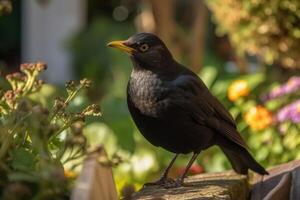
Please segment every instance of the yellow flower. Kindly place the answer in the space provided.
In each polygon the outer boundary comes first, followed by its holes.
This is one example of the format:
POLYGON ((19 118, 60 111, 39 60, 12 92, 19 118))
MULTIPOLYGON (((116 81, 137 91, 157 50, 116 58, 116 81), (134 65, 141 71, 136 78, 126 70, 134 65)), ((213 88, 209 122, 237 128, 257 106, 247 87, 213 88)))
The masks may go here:
POLYGON ((265 107, 258 105, 259 106, 252 107, 245 115, 245 120, 248 125, 254 130, 262 130, 268 127, 272 122, 272 116, 271 112, 266 109, 265 107))
POLYGON ((231 101, 235 101, 241 97, 243 97, 248 96, 249 92, 249 88, 248 83, 244 80, 234 80, 230 85, 228 89, 228 97, 231 101))
POLYGON ((73 171, 65 169, 64 172, 65 177, 71 179, 78 177, 77 176, 77 174, 73 171))

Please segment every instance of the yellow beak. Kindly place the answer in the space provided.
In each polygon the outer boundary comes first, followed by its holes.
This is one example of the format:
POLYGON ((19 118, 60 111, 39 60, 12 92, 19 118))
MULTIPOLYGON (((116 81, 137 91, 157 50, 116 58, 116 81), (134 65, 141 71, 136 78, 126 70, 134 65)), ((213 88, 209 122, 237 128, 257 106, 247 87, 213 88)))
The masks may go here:
POLYGON ((113 41, 107 44, 108 47, 113 47, 121 50, 126 52, 130 54, 135 51, 135 49, 125 45, 124 42, 126 41, 113 41))

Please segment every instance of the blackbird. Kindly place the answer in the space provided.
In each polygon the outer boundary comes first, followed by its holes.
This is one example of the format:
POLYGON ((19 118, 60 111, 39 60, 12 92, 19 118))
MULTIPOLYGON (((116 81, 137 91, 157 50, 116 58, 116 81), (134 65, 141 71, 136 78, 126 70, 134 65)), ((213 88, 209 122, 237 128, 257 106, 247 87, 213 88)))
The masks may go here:
POLYGON ((269 174, 259 163, 258 164, 248 151, 248 147, 240 135, 236 127, 234 119, 221 103, 211 93, 199 77, 193 72, 175 60, 166 46, 161 39, 155 35, 150 33, 138 33, 123 41, 115 41, 108 43, 108 47, 114 47, 128 53, 133 63, 133 69, 127 87, 127 103, 131 116, 139 130, 150 143, 158 147, 161 147, 176 154, 164 172, 159 180, 147 185, 181 186, 188 171, 194 161, 200 152, 214 145, 218 145, 222 150, 229 160, 234 170, 240 174, 247 174, 250 169, 262 175, 269 174), (193 155, 184 172, 176 181, 168 178, 168 172, 179 154, 187 154, 192 152, 193 155))

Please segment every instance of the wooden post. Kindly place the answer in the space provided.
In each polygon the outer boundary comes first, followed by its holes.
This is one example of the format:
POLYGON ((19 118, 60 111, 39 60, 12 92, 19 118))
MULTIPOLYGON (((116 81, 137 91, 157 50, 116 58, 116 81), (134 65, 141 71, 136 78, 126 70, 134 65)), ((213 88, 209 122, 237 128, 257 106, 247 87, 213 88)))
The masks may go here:
POLYGON ((192 176, 187 178, 185 182, 187 184, 183 187, 176 188, 170 189, 165 189, 161 187, 152 186, 144 188, 138 192, 133 195, 132 200, 172 200, 199 199, 214 200, 212 199, 225 200, 246 200, 249 194, 249 188, 246 176, 239 175, 234 173, 231 170, 230 172, 216 173, 209 173, 192 176))
POLYGON ((74 189, 71 196, 71 200, 118 200, 117 193, 114 181, 111 168, 106 162, 107 160, 107 156, 105 151, 103 147, 99 147, 98 150, 88 155, 84 163, 82 171, 77 181, 74 189))

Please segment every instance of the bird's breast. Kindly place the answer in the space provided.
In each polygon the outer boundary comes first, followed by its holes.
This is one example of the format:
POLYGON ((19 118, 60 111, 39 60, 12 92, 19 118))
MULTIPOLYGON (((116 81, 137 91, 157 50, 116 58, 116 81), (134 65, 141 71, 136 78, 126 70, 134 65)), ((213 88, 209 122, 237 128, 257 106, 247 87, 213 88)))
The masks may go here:
POLYGON ((135 106, 142 114, 154 117, 158 115, 160 110, 163 105, 163 100, 166 95, 168 91, 167 83, 160 79, 157 75, 150 72, 136 73, 133 72, 129 81, 128 86, 128 100, 132 102, 133 106, 135 106))

